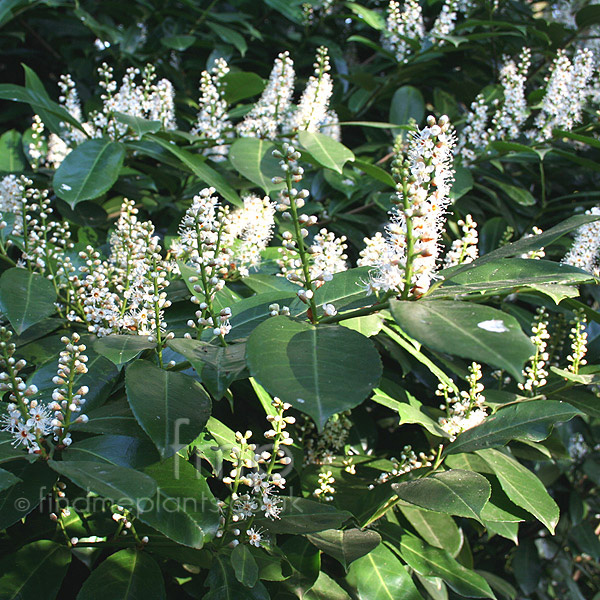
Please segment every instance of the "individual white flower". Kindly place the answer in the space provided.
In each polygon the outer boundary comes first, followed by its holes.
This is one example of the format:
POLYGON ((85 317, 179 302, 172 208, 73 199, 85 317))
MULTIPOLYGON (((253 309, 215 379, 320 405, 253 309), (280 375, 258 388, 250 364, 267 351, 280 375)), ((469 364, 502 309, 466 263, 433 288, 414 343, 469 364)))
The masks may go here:
MULTIPOLYGON (((600 219, 583 225, 578 229, 573 243, 570 249, 561 262, 573 266, 583 269, 591 273, 596 277, 600 277, 599 255, 600 251, 600 219)), ((588 214, 600 216, 600 205, 585 212, 588 214)))

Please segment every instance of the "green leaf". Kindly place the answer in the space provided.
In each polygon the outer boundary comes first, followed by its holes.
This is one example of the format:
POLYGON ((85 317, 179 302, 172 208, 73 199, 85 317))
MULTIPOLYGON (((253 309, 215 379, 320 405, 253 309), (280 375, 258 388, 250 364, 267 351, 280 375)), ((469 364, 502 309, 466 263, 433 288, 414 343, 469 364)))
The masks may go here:
POLYGON ((152 478, 136 470, 94 461, 57 461, 51 460, 47 462, 53 470, 69 479, 86 492, 93 492, 118 504, 129 507, 140 507, 153 500, 156 493, 156 484, 152 478))
POLYGON ((9 471, 3 470, 5 469, 0 469, 0 491, 6 490, 21 481, 21 479, 9 471))
POLYGON ((476 472, 455 469, 444 472, 436 473, 417 480, 392 484, 392 489, 401 500, 426 509, 447 514, 471 518, 481 521, 480 515, 481 511, 490 497, 491 488, 486 478, 476 472))
MULTIPOLYGON (((44 98, 48 103, 53 103, 45 88, 43 83, 34 71, 24 64, 22 64, 25 74, 25 87, 29 90, 44 98)), ((64 119, 60 119, 57 115, 41 107, 36 108, 35 112, 39 115, 47 129, 51 132, 60 136, 63 132, 65 127, 63 123, 64 119)))
POLYGON ((161 569, 152 557, 146 552, 130 548, 121 550, 111 555, 96 568, 86 580, 77 596, 77 600, 140 600, 146 598, 152 598, 152 600, 166 600, 165 588, 161 569))
POLYGON ((377 335, 381 330, 383 326, 383 317, 379 314, 371 314, 373 315, 368 315, 346 319, 340 322, 340 325, 358 332, 367 337, 371 337, 377 335))
POLYGON ((303 498, 291 497, 282 497, 283 509, 278 520, 270 520, 262 517, 256 519, 256 523, 274 533, 305 534, 319 532, 330 529, 337 529, 351 516, 349 512, 339 510, 332 506, 303 498))
POLYGON ((407 334, 430 349, 480 361, 507 371, 520 381, 523 379, 522 372, 523 365, 534 353, 533 345, 527 336, 523 333, 517 320, 504 312, 482 305, 470 303, 432 300, 415 302, 405 301, 391 301, 391 311, 394 319, 407 334))
POLYGON ((353 562, 349 571, 348 580, 358 591, 359 600, 423 600, 406 569, 394 553, 381 543, 380 545, 365 556, 353 562))
POLYGON ((311 543, 324 552, 337 559, 346 570, 352 562, 367 554, 380 544, 382 538, 377 532, 369 530, 351 529, 343 531, 333 529, 307 535, 311 543))
POLYGON ((37 507, 51 491, 57 478, 55 474, 46 464, 39 462, 30 463, 25 461, 3 464, 4 469, 20 479, 21 481, 0 493, 0 530, 5 529, 25 517, 37 507))
POLYGON ((101 433, 122 435, 130 437, 147 438, 146 434, 139 425, 130 408, 126 400, 122 399, 115 402, 111 402, 99 408, 94 410, 88 414, 89 420, 87 423, 77 423, 72 425, 71 429, 99 434, 101 433))
POLYGON ((374 164, 359 159, 355 159, 354 166, 373 178, 381 182, 394 189, 396 184, 392 176, 388 172, 374 164))
POLYGON ((196 39, 193 35, 171 35, 169 36, 165 36, 160 38, 160 43, 167 48, 168 48, 182 52, 186 50, 193 45, 196 39))
POLYGON ((400 555, 407 564, 417 572, 426 577, 440 577, 459 595, 469 598, 495 598, 493 592, 483 577, 471 570, 466 568, 453 558, 446 550, 433 547, 413 535, 403 534, 400 540, 400 555))
POLYGON ((188 360, 191 364, 214 397, 218 399, 222 397, 229 386, 233 381, 239 378, 246 368, 245 354, 246 344, 234 344, 223 347, 197 340, 176 338, 168 341, 168 346, 188 360))
POLYGON ((457 554, 462 546, 463 540, 461 532, 452 517, 447 514, 426 510, 402 503, 398 503, 398 507, 404 516, 420 536, 431 545, 446 550, 453 556, 457 554))
POLYGON ((262 583, 258 582, 252 589, 245 586, 237 580, 235 573, 230 563, 230 559, 222 555, 217 555, 213 562, 210 570, 206 579, 205 586, 209 587, 210 591, 202 596, 203 600, 269 600, 270 596, 262 583))
POLYGON ((545 260, 536 260, 516 258, 492 261, 465 271, 461 271, 458 275, 453 276, 451 268, 448 272, 448 280, 431 294, 431 297, 449 296, 454 297, 471 293, 504 292, 517 291, 535 286, 554 284, 576 285, 582 283, 592 281, 593 277, 587 272, 572 266, 545 260))
POLYGON ((0 136, 0 171, 10 173, 21 173, 26 167, 26 162, 22 147, 21 138, 21 134, 15 130, 11 130, 4 133, 0 136))
POLYGON ((484 459, 492 469, 498 478, 502 488, 510 500, 533 515, 553 533, 559 518, 559 508, 547 492, 543 483, 530 471, 513 458, 495 449, 477 450, 478 455, 484 459))
POLYGON ((161 130, 162 126, 161 121, 154 121, 118 112, 114 113, 116 120, 126 125, 140 138, 149 133, 155 133, 161 130))
POLYGON ((240 53, 242 57, 245 55, 247 48, 247 44, 243 36, 236 31, 230 28, 213 22, 207 21, 206 24, 209 28, 213 30, 221 40, 234 46, 240 53))
POLYGON ((4 600, 24 600, 28 599, 45 600, 52 600, 56 598, 71 561, 71 553, 67 547, 50 540, 40 540, 21 547, 15 554, 9 554, 0 564, 0 597, 4 600))
POLYGON ((575 16, 576 23, 579 28, 585 28, 590 26, 596 24, 600 23, 600 6, 592 4, 593 5, 585 6, 579 10, 575 16))
POLYGON ((0 278, 0 310, 9 321, 15 333, 19 335, 32 326, 53 314, 56 310, 55 302, 57 298, 54 287, 50 281, 41 275, 22 268, 11 268, 4 272, 0 278))
POLYGON ((303 14, 300 8, 301 1, 297 0, 264 0, 265 4, 266 4, 284 16, 297 24, 301 24, 303 21, 303 14))
POLYGON ((68 154, 54 174, 53 185, 56 195, 67 202, 71 207, 75 207, 79 202, 96 198, 107 192, 117 180, 125 157, 125 148, 120 142, 114 142, 107 138, 100 138, 85 141, 68 154))
POLYGON ((64 454, 71 461, 95 461, 108 463, 117 466, 127 467, 136 469, 144 467, 160 460, 158 453, 149 439, 118 435, 106 434, 86 438, 71 445, 64 454))
POLYGON ((233 550, 231 554, 231 564, 234 570, 236 579, 245 586, 251 588, 257 583, 259 574, 258 566, 247 544, 238 544, 233 550))
POLYGON ((263 79, 255 73, 249 72, 229 72, 221 79, 225 84, 225 99, 227 103, 232 104, 244 99, 260 94, 265 89, 265 83, 263 79))
POLYGON ((393 95, 390 107, 389 120, 392 123, 402 125, 408 125, 412 118, 418 125, 422 120, 425 113, 425 105, 423 97, 420 91, 416 88, 412 86, 401 86, 393 95))
POLYGON ((164 148, 176 157, 201 181, 216 189, 216 191, 228 201, 237 206, 242 206, 243 204, 239 196, 235 190, 223 177, 220 173, 206 164, 205 160, 200 156, 182 149, 166 140, 154 135, 148 135, 147 138, 164 148))
POLYGON ((321 570, 316 581, 311 589, 303 595, 303 600, 351 600, 347 592, 341 587, 329 576, 321 570))
POLYGON ((305 131, 300 131, 298 135, 301 146, 306 149, 321 166, 331 169, 341 174, 343 173, 343 167, 347 161, 353 162, 355 158, 354 153, 341 143, 324 134, 320 133, 305 131))
POLYGON ((57 117, 62 121, 71 125, 87 135, 81 123, 71 116, 71 115, 65 108, 49 99, 47 95, 34 90, 11 84, 0 84, 0 100, 5 100, 19 102, 29 104, 33 110, 42 116, 43 110, 57 117))
POLYGON ((155 348, 157 343, 150 341, 148 337, 136 335, 110 335, 105 337, 100 338, 94 342, 93 349, 99 354, 107 358, 116 365, 123 364, 138 356, 142 351, 155 348))
POLYGON ((137 420, 156 446, 163 458, 168 458, 195 439, 203 429, 210 415, 211 407, 210 398, 199 383, 191 377, 182 373, 166 371, 147 361, 138 360, 130 365, 126 372, 126 388, 128 401, 137 420))
POLYGON ((513 439, 538 442, 547 438, 550 434, 554 425, 559 422, 565 422, 582 413, 579 410, 564 402, 549 400, 523 402, 503 408, 493 415, 489 417, 480 425, 461 433, 455 441, 447 447, 445 453, 471 452, 482 449, 504 446, 513 439))
POLYGON ((202 548, 205 541, 213 538, 219 525, 219 514, 216 502, 205 479, 195 467, 178 455, 170 459, 145 468, 143 472, 153 478, 157 485, 157 493, 153 503, 137 511, 139 519, 178 543, 197 549, 202 548))
POLYGON ((339 326, 321 325, 317 327, 305 322, 295 321, 286 317, 273 317, 259 325, 251 334, 247 343, 247 362, 252 376, 273 396, 277 396, 313 417, 320 430, 324 426, 328 418, 334 414, 354 407, 361 403, 378 383, 382 370, 380 358, 372 342, 357 332, 339 326), (353 360, 360 360, 360 369, 355 368, 353 360))
POLYGON ((531 594, 536 590, 542 571, 542 567, 537 548, 532 539, 524 539, 516 551, 513 559, 512 564, 516 580, 523 591, 527 595, 531 594))
POLYGON ((0 431, 0 463, 9 462, 18 459, 24 459, 30 462, 37 460, 37 455, 33 455, 23 452, 23 450, 19 448, 15 448, 12 444, 14 440, 14 436, 10 433, 6 431, 0 431))
POLYGON ((363 21, 368 25, 373 28, 380 31, 385 29, 385 21, 383 17, 380 13, 362 6, 353 2, 345 2, 346 6, 363 21))
POLYGON ((367 306, 373 303, 374 299, 367 296, 364 282, 368 280, 370 267, 361 267, 351 269, 334 274, 331 280, 320 287, 315 293, 315 303, 320 306, 325 303, 330 303, 334 305, 338 312, 367 306))
POLYGON ((261 139, 248 137, 237 139, 230 148, 229 159, 233 167, 242 175, 250 181, 260 187, 268 194, 272 191, 281 189, 284 185, 283 183, 277 184, 272 183, 272 177, 281 177, 283 173, 279 165, 279 160, 272 155, 275 146, 271 142, 261 139))

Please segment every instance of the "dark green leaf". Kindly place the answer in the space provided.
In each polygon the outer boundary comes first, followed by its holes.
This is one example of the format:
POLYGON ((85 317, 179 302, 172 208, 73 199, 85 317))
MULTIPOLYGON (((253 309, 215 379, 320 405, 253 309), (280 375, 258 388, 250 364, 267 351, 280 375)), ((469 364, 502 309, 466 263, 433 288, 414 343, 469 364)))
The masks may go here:
POLYGON ((425 105, 423 97, 420 91, 416 88, 412 86, 402 86, 393 95, 390 107, 389 117, 389 121, 395 124, 404 125, 408 125, 413 119, 418 125, 422 120, 425 113, 425 105))
POLYGON ((218 555, 213 562, 210 570, 206 579, 205 585, 209 587, 210 591, 203 596, 203 600, 269 600, 270 596, 263 584, 259 582, 252 588, 248 588, 238 581, 228 558, 222 555, 218 555))
POLYGON ((5 469, 0 469, 0 491, 6 490, 21 481, 21 479, 9 471, 3 470, 5 469))
POLYGON ((54 175, 53 184, 56 195, 64 200, 72 207, 85 200, 97 198, 109 190, 117 180, 125 157, 125 149, 121 143, 114 142, 107 138, 101 138, 85 141, 68 154, 54 175))
POLYGON ((263 79, 255 73, 249 72, 229 72, 221 79, 225 84, 225 99, 228 103, 232 104, 244 99, 260 94, 265 89, 265 83, 263 79))
POLYGON ((94 350, 99 354, 107 358, 112 362, 117 365, 123 364, 136 357, 144 350, 155 348, 157 343, 151 342, 147 336, 133 335, 110 335, 98 339, 93 346, 94 350))
POLYGON ((209 396, 195 379, 182 373, 166 371, 147 361, 138 360, 131 364, 126 371, 126 387, 128 401, 137 420, 156 446, 163 458, 167 458, 194 440, 202 430, 210 416, 211 404, 209 396))
POLYGON ((71 553, 67 547, 49 540, 41 540, 28 544, 19 549, 16 553, 7 557, 0 565, 0 597, 4 600, 26 600, 30 599, 43 600, 54 600, 60 588, 71 561, 71 553))
POLYGON ((0 136, 0 171, 10 173, 21 173, 26 167, 26 162, 22 147, 21 138, 21 134, 15 130, 11 130, 4 133, 0 136))
POLYGON ((128 126, 139 138, 148 133, 157 133, 162 127, 161 121, 153 121, 123 113, 115 112, 115 118, 120 122, 128 126))
POLYGON ((160 568, 153 558, 146 552, 130 548, 121 550, 111 555, 96 568, 84 583, 78 595, 76 600, 140 600, 144 599, 161 600, 166 600, 165 588, 162 574, 160 568))
POLYGON ((330 137, 321 133, 305 131, 299 131, 299 137, 300 145, 307 150, 316 161, 321 165, 342 174, 345 163, 349 161, 355 161, 354 153, 341 143, 336 141, 330 137))
POLYGON ((381 536, 375 531, 355 529, 349 529, 343 531, 333 529, 307 535, 307 538, 317 547, 324 552, 337 559, 347 571, 349 565, 355 560, 367 554, 381 543, 381 536))
POLYGON ((11 268, 4 272, 0 278, 0 310, 8 319, 14 331, 19 335, 33 325, 41 321, 55 312, 56 293, 53 284, 41 275, 21 268, 11 268))
POLYGON ((360 600, 423 600, 406 569, 393 552, 381 544, 365 556, 353 562, 350 568, 348 578, 349 583, 357 589, 360 600))
POLYGON ((339 326, 322 325, 318 327, 285 317, 273 317, 255 328, 247 341, 247 361, 252 376, 273 396, 277 396, 314 418, 319 428, 323 427, 330 416, 358 405, 378 383, 382 370, 380 358, 371 341, 358 333, 339 326), (360 360, 361 369, 354 368, 353 360, 360 360))
POLYGON ((247 544, 239 544, 233 549, 231 556, 231 564, 235 573, 236 579, 245 586, 250 588, 254 587, 258 580, 259 572, 258 566, 247 544))
POLYGON ((391 311, 395 320, 408 335, 431 349, 483 362, 501 369, 505 369, 521 382, 523 365, 534 353, 533 345, 527 336, 523 333, 519 324, 515 318, 501 311, 484 305, 462 302, 440 301, 435 300, 418 302, 400 301, 391 301, 391 311))
POLYGON ((105 462, 117 466, 128 467, 136 469, 144 467, 160 460, 155 448, 149 439, 107 434, 90 437, 72 444, 65 453, 65 457, 72 461, 92 461, 105 462))
POLYGON ((503 446, 513 439, 533 441, 542 441, 550 435, 553 425, 559 422, 565 422, 580 414, 579 410, 564 402, 545 400, 518 403, 501 409, 495 414, 489 417, 480 425, 464 432, 445 450, 447 454, 462 452, 470 452, 481 449, 503 446))
POLYGON ((283 183, 277 184, 272 183, 272 177, 281 177, 283 173, 279 165, 279 160, 272 155, 275 146, 270 142, 262 139, 247 137, 249 138, 239 138, 232 144, 229 154, 229 159, 234 168, 242 175, 250 181, 263 189, 267 194, 274 190, 281 189, 284 185, 283 183))
POLYGON ((433 474, 417 480, 392 484, 392 488, 400 499, 425 509, 458 516, 469 517, 480 521, 480 513, 491 495, 491 488, 486 478, 476 472, 454 469, 449 471, 433 474))

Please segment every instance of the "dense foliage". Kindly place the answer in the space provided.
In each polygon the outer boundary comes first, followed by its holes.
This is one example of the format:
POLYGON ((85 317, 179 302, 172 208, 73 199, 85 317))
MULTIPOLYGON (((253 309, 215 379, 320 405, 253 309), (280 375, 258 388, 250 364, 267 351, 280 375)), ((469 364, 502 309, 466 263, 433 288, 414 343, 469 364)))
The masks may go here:
POLYGON ((600 7, 589 2, 313 0, 156 1, 8 0, 0 4, 2 79, 0 86, 0 598, 106 600, 142 598, 432 600, 471 598, 574 600, 600 598, 600 502, 600 296, 596 286, 600 271, 600 125, 600 7))

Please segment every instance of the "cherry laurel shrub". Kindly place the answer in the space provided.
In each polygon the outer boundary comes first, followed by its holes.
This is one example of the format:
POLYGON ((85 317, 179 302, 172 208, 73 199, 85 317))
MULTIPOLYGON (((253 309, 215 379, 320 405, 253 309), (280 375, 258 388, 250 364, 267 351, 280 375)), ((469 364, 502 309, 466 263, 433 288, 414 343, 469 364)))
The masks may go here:
POLYGON ((0 152, 0 598, 110 600, 142 598, 424 600, 469 598, 598 600, 600 449, 600 293, 599 110, 600 8, 587 2, 446 1, 180 2, 132 1, 126 12, 113 3, 13 1, 0 9, 3 72, 0 152))

